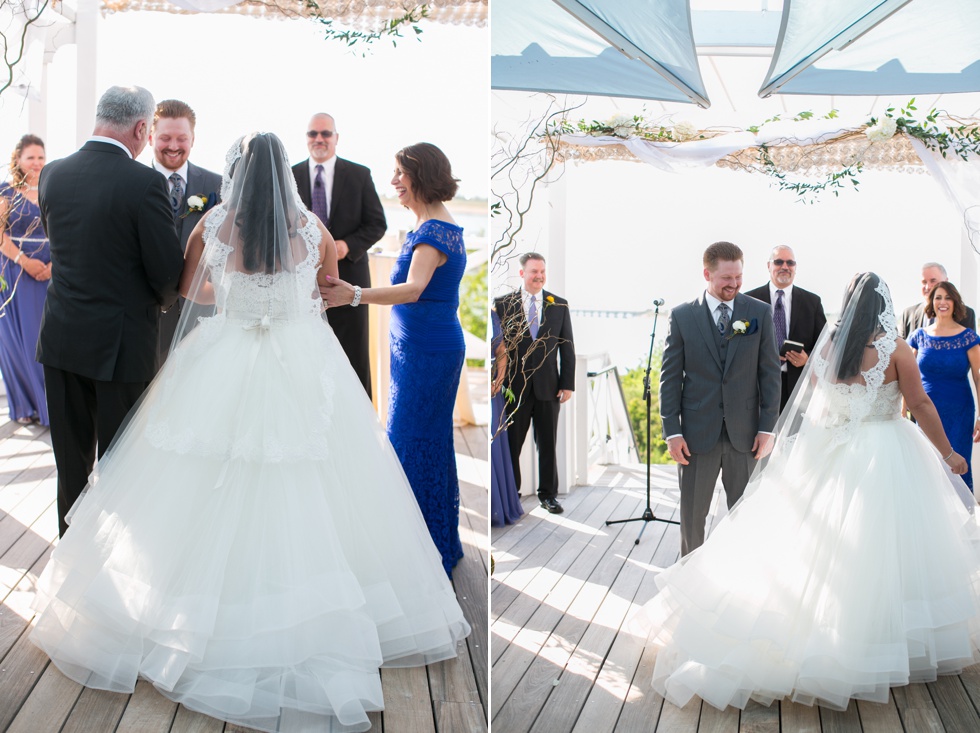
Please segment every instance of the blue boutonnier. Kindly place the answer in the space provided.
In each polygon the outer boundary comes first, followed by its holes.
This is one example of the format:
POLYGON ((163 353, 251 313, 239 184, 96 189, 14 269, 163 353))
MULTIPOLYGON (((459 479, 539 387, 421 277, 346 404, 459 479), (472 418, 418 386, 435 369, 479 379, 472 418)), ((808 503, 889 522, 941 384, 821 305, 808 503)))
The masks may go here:
POLYGON ((750 335, 754 333, 758 330, 758 319, 751 319, 751 321, 741 320, 733 321, 730 326, 731 330, 726 339, 730 340, 736 336, 743 335, 750 335))

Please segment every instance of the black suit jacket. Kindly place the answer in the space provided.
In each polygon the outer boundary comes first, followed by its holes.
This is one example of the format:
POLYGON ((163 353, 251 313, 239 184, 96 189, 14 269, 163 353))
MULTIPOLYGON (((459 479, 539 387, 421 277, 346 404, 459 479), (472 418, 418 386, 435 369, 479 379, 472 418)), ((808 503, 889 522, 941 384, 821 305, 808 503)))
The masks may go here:
MULTIPOLYGON (((329 203, 329 223, 324 222, 334 239, 345 241, 349 249, 348 255, 338 262, 338 271, 340 278, 350 283, 366 287, 370 287, 370 272, 367 251, 385 235, 387 224, 383 209, 368 168, 341 158, 337 158, 332 189, 332 199, 329 203)), ((301 200, 312 212, 311 185, 308 159, 291 167, 301 200)))
MULTIPOLYGON (((902 338, 907 339, 911 333, 927 324, 929 319, 925 316, 924 305, 924 301, 915 305, 910 306, 903 311, 899 325, 899 331, 902 338)), ((966 311, 966 316, 962 319, 956 322, 966 328, 976 330, 976 318, 974 310, 964 304, 966 311)))
POLYGON ((505 385, 511 389, 520 402, 526 402, 531 398, 539 400, 557 400, 558 390, 574 390, 575 355, 571 322, 567 300, 542 290, 544 305, 537 339, 531 339, 522 302, 522 294, 519 290, 495 299, 495 309, 501 322, 504 343, 508 349, 505 385))
MULTIPOLYGON (((792 300, 787 339, 803 343, 803 350, 811 356, 816 343, 826 324, 826 316, 819 296, 794 284, 792 291, 792 300)), ((786 377, 786 393, 781 396, 781 406, 785 404, 797 384, 804 369, 785 362, 787 366, 786 377)), ((769 282, 744 294, 771 305, 772 306, 769 282)))
POLYGON ((110 143, 88 141, 77 153, 43 167, 39 183, 39 200, 42 224, 50 241, 53 276, 47 293, 36 356, 42 364, 100 381, 131 382, 149 381, 155 373, 160 306, 170 306, 177 298, 177 286, 183 263, 164 176, 131 158, 124 150, 110 143))

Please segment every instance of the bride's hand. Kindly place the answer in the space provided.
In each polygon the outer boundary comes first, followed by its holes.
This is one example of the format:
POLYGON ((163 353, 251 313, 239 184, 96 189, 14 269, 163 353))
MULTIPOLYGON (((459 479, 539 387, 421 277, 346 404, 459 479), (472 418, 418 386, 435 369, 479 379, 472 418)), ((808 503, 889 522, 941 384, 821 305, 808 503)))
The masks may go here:
POLYGON ((354 293, 354 289, 352 285, 338 278, 327 276, 327 283, 319 286, 320 296, 328 308, 348 305, 353 301, 354 293))
POLYGON ((968 465, 965 458, 954 451, 950 457, 944 460, 954 474, 960 475, 965 474, 968 469, 968 465))

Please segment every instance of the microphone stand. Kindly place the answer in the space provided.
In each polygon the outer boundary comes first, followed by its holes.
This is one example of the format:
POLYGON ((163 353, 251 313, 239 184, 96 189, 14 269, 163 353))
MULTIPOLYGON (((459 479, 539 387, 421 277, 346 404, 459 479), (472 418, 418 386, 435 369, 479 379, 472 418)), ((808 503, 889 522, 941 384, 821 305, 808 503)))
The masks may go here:
POLYGON ((650 440, 652 399, 651 388, 651 379, 652 359, 659 308, 662 302, 654 301, 655 309, 653 327, 651 332, 647 366, 643 382, 646 408, 646 506, 641 516, 624 519, 604 521, 607 526, 615 524, 642 521, 643 525, 634 543, 638 545, 649 522, 658 521, 678 525, 679 521, 658 518, 651 509, 651 444, 650 440))

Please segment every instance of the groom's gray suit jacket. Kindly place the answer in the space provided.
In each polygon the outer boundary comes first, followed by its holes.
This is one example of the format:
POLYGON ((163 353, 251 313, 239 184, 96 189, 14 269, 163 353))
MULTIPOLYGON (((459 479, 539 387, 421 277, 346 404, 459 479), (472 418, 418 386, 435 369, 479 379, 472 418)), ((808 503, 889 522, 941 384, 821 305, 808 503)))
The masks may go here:
POLYGON ((742 320, 750 322, 750 333, 734 335, 730 340, 719 334, 703 294, 698 299, 678 306, 671 311, 661 372, 660 403, 664 437, 681 434, 693 453, 709 452, 719 440, 724 424, 734 449, 750 452, 757 432, 773 432, 778 415, 780 394, 780 372, 770 306, 740 293, 733 301, 732 323, 742 320))

